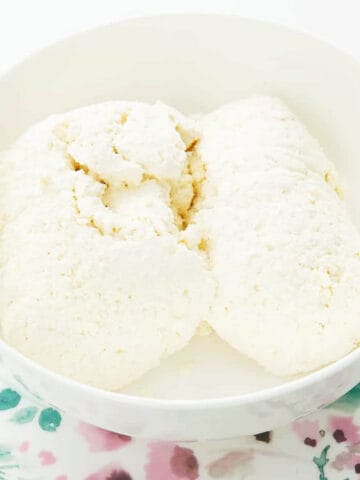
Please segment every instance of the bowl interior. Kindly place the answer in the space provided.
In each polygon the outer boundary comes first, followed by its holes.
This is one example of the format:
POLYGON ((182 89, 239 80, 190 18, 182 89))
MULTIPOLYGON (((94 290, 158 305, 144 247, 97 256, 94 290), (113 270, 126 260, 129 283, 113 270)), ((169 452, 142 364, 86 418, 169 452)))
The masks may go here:
MULTIPOLYGON (((132 20, 87 32, 55 45, 25 61, 0 80, 0 149, 4 148, 28 126, 49 114, 96 102, 114 99, 127 99, 149 101, 161 100, 189 113, 209 111, 224 103, 252 94, 268 94, 280 96, 290 105, 321 143, 344 177, 355 221, 360 224, 360 191, 356 188, 360 175, 360 143, 358 139, 358 118, 360 110, 360 67, 354 60, 330 46, 308 36, 277 26, 256 21, 217 15, 177 15, 132 20)), ((165 361, 163 365, 126 389, 126 393, 165 398, 208 398, 252 392, 276 385, 284 381, 267 374, 254 363, 244 358, 214 337, 194 339, 186 349, 165 361)))

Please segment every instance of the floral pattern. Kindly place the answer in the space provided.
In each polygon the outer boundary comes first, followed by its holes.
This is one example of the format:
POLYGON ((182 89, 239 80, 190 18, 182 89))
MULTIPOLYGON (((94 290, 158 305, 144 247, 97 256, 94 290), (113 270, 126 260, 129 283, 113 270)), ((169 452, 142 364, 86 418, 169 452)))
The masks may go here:
POLYGON ((79 433, 85 440, 89 446, 89 450, 93 452, 110 451, 116 450, 122 447, 131 441, 131 437, 125 435, 119 434, 112 432, 81 422, 80 422, 77 429, 79 433))
POLYGON ((111 464, 102 468, 98 471, 86 477, 86 480, 133 480, 129 473, 124 470, 119 464, 111 464))
POLYGON ((148 461, 145 467, 145 476, 146 480, 197 480, 199 477, 199 467, 198 460, 191 449, 179 446, 172 442, 150 442, 148 445, 148 461))
POLYGON ((329 407, 309 417, 298 420, 288 427, 250 437, 219 441, 182 443, 158 441, 147 441, 108 431, 79 421, 46 404, 42 400, 20 388, 0 368, 0 420, 2 427, 0 431, 0 480, 205 480, 240 480, 244 478, 254 480, 290 478, 296 480, 360 480, 360 385, 329 407))

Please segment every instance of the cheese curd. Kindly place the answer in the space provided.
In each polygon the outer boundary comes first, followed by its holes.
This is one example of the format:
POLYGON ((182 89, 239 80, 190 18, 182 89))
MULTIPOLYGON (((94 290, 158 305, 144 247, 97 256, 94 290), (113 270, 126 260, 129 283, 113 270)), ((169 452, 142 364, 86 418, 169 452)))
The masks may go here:
POLYGON ((271 97, 252 97, 223 107, 207 115, 190 118, 160 103, 150 105, 134 102, 110 102, 55 115, 32 127, 1 159, 1 181, 0 307, 2 336, 11 345, 42 365, 85 383, 112 390, 118 390, 160 363, 162 359, 185 346, 194 334, 206 334, 214 329, 221 338, 274 374, 287 376, 310 371, 338 359, 356 347, 360 340, 360 237, 345 207, 336 171, 318 144, 282 102, 271 97))

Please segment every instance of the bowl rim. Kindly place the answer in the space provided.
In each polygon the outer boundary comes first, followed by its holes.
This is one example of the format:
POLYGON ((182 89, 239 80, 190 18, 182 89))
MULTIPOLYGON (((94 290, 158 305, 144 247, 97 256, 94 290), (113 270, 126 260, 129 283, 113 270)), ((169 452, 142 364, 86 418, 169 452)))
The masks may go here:
MULTIPOLYGON (((189 411, 228 407, 251 404, 272 399, 293 393, 305 387, 309 387, 326 379, 345 369, 350 365, 358 361, 360 366, 360 345, 343 357, 338 360, 300 377, 293 379, 272 387, 268 387, 249 393, 221 397, 193 399, 168 399, 149 397, 143 397, 119 392, 109 391, 80 382, 51 370, 29 358, 7 343, 0 336, 0 361, 3 351, 10 359, 10 363, 13 357, 19 363, 51 381, 77 392, 113 403, 152 408, 152 409, 189 411)), ((191 12, 159 13, 143 15, 130 15, 114 21, 88 28, 63 37, 51 43, 24 56, 17 62, 0 72, 0 89, 3 82, 16 73, 18 69, 26 65, 33 60, 59 47, 66 47, 66 44, 86 35, 92 35, 105 30, 115 28, 125 23, 147 22, 156 19, 170 19, 181 17, 185 18, 190 17, 235 18, 236 20, 281 30, 291 35, 295 34, 311 40, 325 47, 330 48, 360 66, 360 59, 342 47, 338 46, 330 40, 301 28, 295 28, 278 21, 261 19, 230 12, 191 12)))
POLYGON ((109 391, 80 382, 53 371, 27 357, 0 338, 0 355, 4 352, 10 359, 15 357, 17 362, 31 369, 44 378, 62 385, 73 390, 81 391, 81 393, 114 403, 146 407, 155 409, 170 410, 176 409, 182 411, 200 409, 223 408, 242 405, 252 404, 276 398, 293 393, 305 387, 309 387, 326 379, 345 369, 357 361, 360 365, 360 347, 357 348, 342 358, 317 370, 303 376, 272 387, 265 388, 257 391, 243 394, 211 398, 189 399, 166 399, 132 395, 120 392, 109 391))

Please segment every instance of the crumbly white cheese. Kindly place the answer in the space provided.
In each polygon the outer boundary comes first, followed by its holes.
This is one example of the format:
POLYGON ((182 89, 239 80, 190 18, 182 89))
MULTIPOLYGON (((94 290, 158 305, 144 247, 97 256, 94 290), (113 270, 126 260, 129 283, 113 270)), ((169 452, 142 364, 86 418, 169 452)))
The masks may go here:
POLYGON ((33 359, 54 370, 81 381, 107 389, 119 389, 159 363, 166 356, 183 347, 195 333, 206 334, 212 328, 227 342, 277 375, 289 375, 312 370, 337 359, 354 349, 360 340, 360 238, 347 213, 334 167, 308 132, 279 100, 258 96, 229 105, 206 116, 190 119, 161 104, 149 105, 131 102, 112 102, 53 116, 29 130, 3 158, 1 177, 0 313, 3 339, 33 359))
POLYGON ((202 119, 202 139, 198 146, 198 153, 206 164, 207 179, 203 186, 202 198, 199 209, 186 233, 193 244, 198 231, 208 238, 208 257, 217 286, 217 292, 208 321, 220 336, 241 352, 254 359, 273 373, 280 375, 291 375, 312 370, 340 358, 356 347, 360 340, 360 237, 347 212, 333 165, 326 157, 318 144, 288 109, 279 100, 263 97, 247 99, 221 108, 202 119))
POLYGON ((108 389, 118 389, 158 364, 161 358, 183 347, 193 335, 200 320, 208 317, 208 300, 213 294, 212 280, 202 258, 180 241, 182 217, 190 206, 193 196, 193 180, 190 173, 188 147, 180 135, 183 130, 188 133, 190 143, 197 137, 192 122, 161 103, 153 106, 136 103, 115 102, 81 109, 64 115, 54 116, 30 129, 3 159, 1 197, 4 228, 1 235, 1 273, 0 312, 4 339, 32 359, 56 371, 87 383, 108 389))

